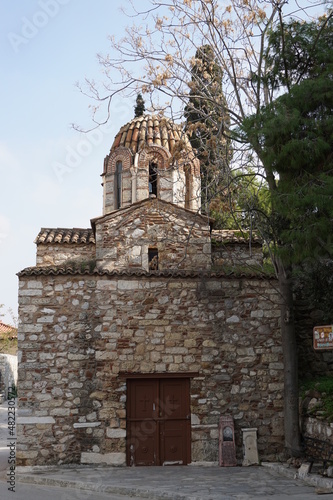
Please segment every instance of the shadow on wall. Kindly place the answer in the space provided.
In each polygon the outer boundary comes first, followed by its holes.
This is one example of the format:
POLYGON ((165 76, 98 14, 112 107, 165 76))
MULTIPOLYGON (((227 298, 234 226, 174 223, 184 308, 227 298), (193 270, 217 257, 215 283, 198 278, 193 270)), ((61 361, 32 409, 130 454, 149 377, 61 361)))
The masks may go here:
POLYGON ((12 389, 13 385, 17 387, 18 367, 17 355, 4 354, 0 354, 0 395, 4 394, 2 399, 7 400, 8 396, 8 390, 12 389))

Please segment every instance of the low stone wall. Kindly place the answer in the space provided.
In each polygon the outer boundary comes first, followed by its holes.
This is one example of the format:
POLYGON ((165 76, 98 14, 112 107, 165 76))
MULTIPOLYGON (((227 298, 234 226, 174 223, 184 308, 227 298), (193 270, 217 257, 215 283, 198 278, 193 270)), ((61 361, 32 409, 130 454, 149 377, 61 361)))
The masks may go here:
POLYGON ((75 261, 86 262, 95 258, 95 244, 55 244, 37 244, 37 255, 36 260, 37 266, 56 266, 61 265, 69 261, 75 261))
POLYGON ((303 434, 312 438, 321 439, 319 440, 327 441, 333 444, 333 423, 324 422, 315 418, 310 417, 306 417, 303 421, 302 426, 302 430, 303 434))
POLYGON ((222 268, 226 266, 247 266, 255 268, 261 268, 263 263, 263 259, 262 246, 254 242, 250 250, 249 243, 237 243, 229 242, 225 243, 212 241, 212 262, 213 268, 222 268))
POLYGON ((8 389, 12 387, 13 384, 17 385, 18 373, 18 367, 17 356, 13 355, 5 354, 0 354, 0 371, 1 377, 0 384, 0 392, 4 391, 5 399, 7 399, 8 393, 8 389))

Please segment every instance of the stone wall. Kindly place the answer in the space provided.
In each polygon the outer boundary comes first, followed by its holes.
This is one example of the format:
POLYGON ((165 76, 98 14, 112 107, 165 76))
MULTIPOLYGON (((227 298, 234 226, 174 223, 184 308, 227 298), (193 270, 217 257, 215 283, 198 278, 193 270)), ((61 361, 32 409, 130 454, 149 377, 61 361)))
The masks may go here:
POLYGON ((36 265, 41 267, 48 266, 58 266, 70 261, 89 261, 95 259, 95 244, 88 244, 37 244, 37 250, 36 265))
POLYGON ((302 422, 302 431, 304 435, 313 438, 319 439, 331 443, 333 446, 333 423, 329 423, 315 418, 309 417, 305 417, 302 422))
POLYGON ((13 385, 17 386, 18 373, 18 369, 17 356, 8 354, 0 354, 0 371, 1 377, 0 381, 1 385, 0 386, 0 390, 4 392, 5 400, 8 396, 8 389, 13 387, 13 385))
POLYGON ((218 268, 232 266, 248 268, 248 267, 259 268, 263 266, 263 256, 262 245, 255 243, 250 247, 248 242, 230 242, 226 243, 216 242, 212 241, 212 264, 213 268, 218 268))
POLYGON ((154 373, 158 374, 196 372, 191 381, 192 461, 216 461, 218 457, 218 423, 220 414, 232 415, 235 421, 236 442, 238 459, 242 457, 241 428, 257 427, 260 459, 276 459, 283 449, 283 369, 280 333, 278 296, 273 283, 267 280, 196 276, 185 274, 142 276, 114 273, 83 275, 35 275, 31 272, 21 273, 19 293, 20 312, 19 343, 19 406, 17 463, 21 465, 68 463, 92 463, 125 464, 126 428, 126 373, 137 374, 154 373))
POLYGON ((120 210, 95 220, 96 230, 96 251, 97 267, 110 270, 141 269, 148 271, 148 247, 158 247, 158 270, 181 269, 208 270, 211 266, 211 252, 210 229, 206 218, 157 199, 151 199, 120 210))

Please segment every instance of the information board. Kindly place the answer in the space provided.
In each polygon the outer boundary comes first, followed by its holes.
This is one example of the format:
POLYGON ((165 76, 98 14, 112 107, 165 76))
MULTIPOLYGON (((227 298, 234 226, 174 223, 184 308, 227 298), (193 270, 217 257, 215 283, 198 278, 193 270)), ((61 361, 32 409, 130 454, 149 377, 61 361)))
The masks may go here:
POLYGON ((323 326, 318 326, 314 327, 313 332, 313 345, 315 350, 333 350, 333 325, 327 325, 323 326))

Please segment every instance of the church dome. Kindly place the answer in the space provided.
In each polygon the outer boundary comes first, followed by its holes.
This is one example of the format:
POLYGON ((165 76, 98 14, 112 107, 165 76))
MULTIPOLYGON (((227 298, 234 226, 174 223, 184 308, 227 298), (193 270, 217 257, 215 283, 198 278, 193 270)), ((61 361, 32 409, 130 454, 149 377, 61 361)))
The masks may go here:
POLYGON ((145 115, 134 118, 122 127, 116 135, 109 154, 104 160, 103 183, 103 213, 106 214, 118 209, 128 207, 134 203, 155 197, 193 211, 200 211, 200 194, 201 190, 200 163, 193 151, 188 137, 181 126, 168 118, 154 115, 145 115))
POLYGON ((192 148, 189 140, 182 127, 166 117, 162 117, 151 115, 145 115, 134 118, 122 127, 115 137, 113 144, 111 148, 111 154, 119 147, 129 148, 133 154, 137 153, 142 150, 144 146, 149 145, 161 146, 173 154, 176 144, 181 142, 181 150, 191 151, 192 148))

